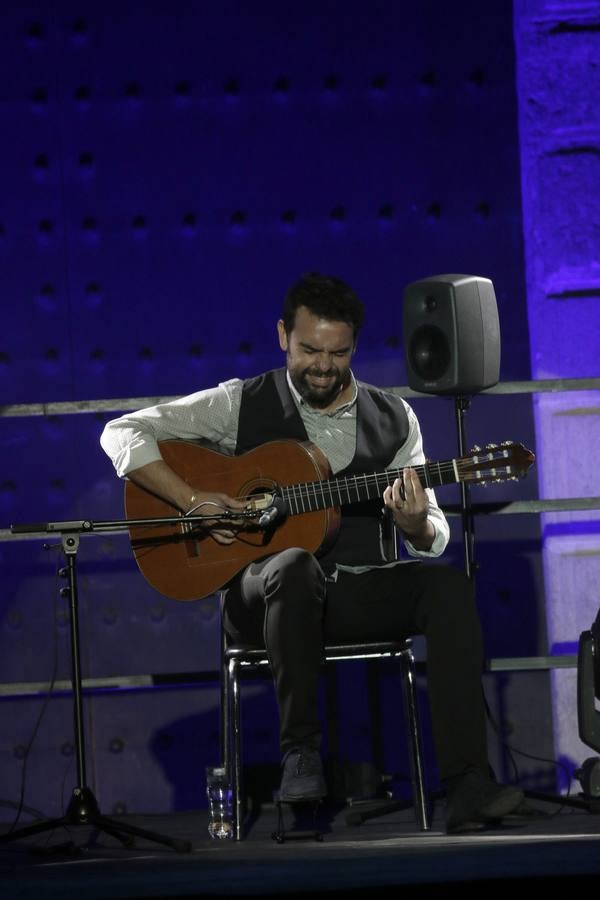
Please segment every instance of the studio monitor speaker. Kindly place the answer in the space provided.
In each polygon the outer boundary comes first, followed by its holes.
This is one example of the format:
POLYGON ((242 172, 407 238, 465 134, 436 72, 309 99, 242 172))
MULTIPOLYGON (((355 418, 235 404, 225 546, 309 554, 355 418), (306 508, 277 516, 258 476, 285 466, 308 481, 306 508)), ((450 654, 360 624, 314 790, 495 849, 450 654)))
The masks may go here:
POLYGON ((403 337, 409 385, 415 391, 433 394, 465 395, 475 393, 498 383, 500 367, 500 328, 494 288, 491 281, 484 277, 460 274, 448 274, 429 277, 407 285, 404 291, 403 320, 403 337))

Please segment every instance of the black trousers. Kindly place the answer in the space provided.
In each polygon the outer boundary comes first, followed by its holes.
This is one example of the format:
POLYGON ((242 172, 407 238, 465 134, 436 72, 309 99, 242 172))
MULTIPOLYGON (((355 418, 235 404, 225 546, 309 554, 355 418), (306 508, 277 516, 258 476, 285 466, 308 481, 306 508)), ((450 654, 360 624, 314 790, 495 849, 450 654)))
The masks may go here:
POLYGON ((280 740, 282 753, 301 744, 319 748, 321 740, 318 694, 324 643, 395 639, 424 634, 427 653, 427 681, 434 741, 440 777, 445 779, 475 768, 488 773, 485 707, 481 680, 483 660, 481 628, 470 581, 461 570, 441 564, 416 561, 357 574, 338 571, 336 582, 326 578, 315 557, 303 549, 293 548, 250 565, 227 591, 224 610, 226 631, 234 641, 266 646, 271 665, 280 716, 280 740))

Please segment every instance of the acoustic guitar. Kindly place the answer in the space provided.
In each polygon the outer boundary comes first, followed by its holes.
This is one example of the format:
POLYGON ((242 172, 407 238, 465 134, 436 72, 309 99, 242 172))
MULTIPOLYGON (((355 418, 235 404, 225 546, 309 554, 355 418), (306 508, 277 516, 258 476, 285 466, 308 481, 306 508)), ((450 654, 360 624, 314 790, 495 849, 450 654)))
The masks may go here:
MULTIPOLYGON (((160 450, 166 463, 192 487, 246 500, 244 512, 229 514, 232 518, 223 525, 236 533, 236 541, 227 545, 219 544, 210 534, 208 521, 199 515, 181 516, 181 522, 131 526, 129 532, 134 556, 144 577, 161 595, 178 600, 198 600, 218 591, 251 562, 293 546, 303 548, 318 555, 331 547, 339 530, 342 506, 382 497, 384 489, 402 475, 402 469, 391 468, 378 473, 333 477, 326 457, 313 443, 286 439, 273 441, 238 456, 229 456, 189 442, 170 440, 160 442, 160 450)), ((474 449, 469 456, 437 462, 428 462, 415 468, 423 487, 433 487, 453 483, 483 484, 522 479, 534 461, 535 455, 521 444, 506 441, 474 449)), ((172 518, 178 511, 161 499, 127 480, 125 488, 125 514, 129 520, 172 518)))

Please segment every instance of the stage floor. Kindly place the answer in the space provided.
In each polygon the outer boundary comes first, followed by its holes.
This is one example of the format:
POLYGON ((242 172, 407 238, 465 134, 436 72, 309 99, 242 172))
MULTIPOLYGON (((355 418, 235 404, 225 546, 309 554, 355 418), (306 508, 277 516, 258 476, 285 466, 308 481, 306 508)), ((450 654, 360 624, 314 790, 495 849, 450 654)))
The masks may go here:
POLYGON ((348 808, 322 809, 317 823, 322 827, 322 840, 316 840, 311 831, 279 843, 271 837, 278 824, 275 805, 261 807, 242 842, 215 842, 208 837, 206 811, 159 816, 129 816, 117 819, 168 837, 192 842, 191 852, 182 853, 150 840, 138 839, 134 848, 124 848, 116 838, 83 825, 46 832, 0 845, 0 895, 8 900, 52 899, 79 900, 150 898, 298 895, 316 892, 358 897, 386 895, 401 889, 436 892, 454 890, 464 895, 494 886, 569 889, 600 875, 600 814, 537 799, 527 799, 524 814, 505 821, 501 827, 470 835, 448 836, 443 831, 443 800, 436 803, 430 832, 417 831, 413 809, 397 810, 355 825, 347 823, 348 808))

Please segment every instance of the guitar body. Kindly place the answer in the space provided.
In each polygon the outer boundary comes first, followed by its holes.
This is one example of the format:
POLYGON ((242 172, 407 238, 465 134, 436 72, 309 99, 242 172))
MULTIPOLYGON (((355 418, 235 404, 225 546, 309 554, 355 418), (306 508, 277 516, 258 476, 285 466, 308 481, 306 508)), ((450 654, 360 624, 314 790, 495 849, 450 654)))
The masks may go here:
MULTIPOLYGON (((139 526, 130 528, 132 548, 139 568, 148 582, 162 595, 179 600, 197 600, 214 593, 252 562, 291 547, 300 547, 314 553, 329 547, 339 531, 340 509, 329 508, 289 517, 273 528, 261 529, 251 522, 239 532, 235 542, 227 545, 217 543, 204 525, 168 524, 151 527, 139 526)), ((223 493, 235 498, 249 498, 253 495, 273 491, 279 486, 327 479, 331 474, 327 460, 320 450, 312 443, 283 440, 270 442, 239 456, 228 456, 195 444, 174 440, 160 442, 161 454, 169 466, 193 488, 223 493)), ((127 480, 125 490, 125 512, 128 519, 171 517, 178 511, 161 499, 127 480)))

